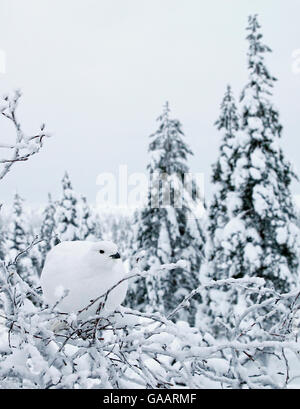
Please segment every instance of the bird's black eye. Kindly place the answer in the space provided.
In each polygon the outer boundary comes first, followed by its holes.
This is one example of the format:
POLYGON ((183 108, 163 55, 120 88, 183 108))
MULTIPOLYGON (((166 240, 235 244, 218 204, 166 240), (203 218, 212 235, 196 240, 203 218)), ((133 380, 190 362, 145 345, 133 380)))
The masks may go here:
POLYGON ((104 252, 104 250, 100 250, 99 253, 103 254, 104 252))

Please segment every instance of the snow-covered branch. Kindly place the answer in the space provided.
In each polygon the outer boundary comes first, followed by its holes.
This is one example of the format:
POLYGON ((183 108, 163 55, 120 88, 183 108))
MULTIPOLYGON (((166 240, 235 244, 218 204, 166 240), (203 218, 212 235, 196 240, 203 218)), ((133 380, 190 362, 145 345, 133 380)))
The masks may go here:
MULTIPOLYGON (((299 291, 281 295, 264 287, 262 280, 252 278, 221 280, 206 283, 190 294, 178 308, 182 308, 192 296, 209 288, 220 288, 224 285, 243 288, 246 294, 262 295, 258 302, 244 308, 236 318, 236 325, 228 334, 227 338, 218 341, 210 334, 191 327, 185 322, 179 321, 175 323, 157 312, 145 313, 122 307, 113 314, 101 309, 98 314, 85 321, 80 320, 80 314, 62 314, 58 311, 45 305, 34 306, 26 297, 27 290, 26 283, 12 271, 8 272, 6 266, 2 265, 0 294, 3 305, 2 317, 7 327, 1 338, 8 338, 6 350, 1 352, 0 382, 6 387, 61 388, 126 388, 130 387, 163 388, 183 387, 196 388, 214 387, 233 388, 285 388, 299 375, 291 370, 292 362, 299 359, 300 348, 293 320, 298 309, 297 302, 299 291), (275 311, 279 314, 279 320, 272 326, 268 325, 270 313, 275 311), (52 332, 58 322, 64 323, 59 330, 52 332)), ((147 273, 139 270, 125 275, 124 280, 138 274, 144 278, 147 273)), ((176 263, 159 267, 161 275, 165 269, 176 268, 176 263)), ((114 286, 98 299, 105 299, 114 286)))
POLYGON ((43 144, 43 138, 51 136, 45 130, 45 125, 42 124, 39 131, 33 135, 26 135, 23 130, 21 124, 18 119, 16 112, 21 95, 20 91, 15 91, 15 94, 4 96, 2 99, 0 107, 0 112, 2 116, 11 122, 15 130, 15 139, 13 143, 8 143, 0 142, 0 146, 7 154, 4 158, 0 158, 0 165, 3 165, 0 169, 0 180, 4 178, 11 168, 14 163, 18 162, 27 161, 30 157, 34 155, 39 151, 43 144))

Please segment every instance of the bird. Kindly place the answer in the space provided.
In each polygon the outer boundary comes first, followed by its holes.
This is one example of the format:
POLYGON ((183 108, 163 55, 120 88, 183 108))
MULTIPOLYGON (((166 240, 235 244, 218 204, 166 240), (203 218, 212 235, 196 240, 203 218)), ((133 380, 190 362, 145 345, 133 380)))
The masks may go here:
POLYGON ((127 279, 119 283, 125 276, 125 269, 116 244, 109 241, 90 242, 77 240, 78 241, 64 241, 58 244, 50 250, 46 257, 40 280, 45 303, 53 306, 61 299, 56 308, 62 313, 76 313, 79 319, 84 320, 96 314, 99 308, 100 302, 105 302, 105 296, 90 306, 92 301, 103 295, 116 284, 119 284, 109 293, 102 311, 113 312, 118 308, 125 298, 127 290, 127 279), (62 298, 63 293, 67 295, 62 298))

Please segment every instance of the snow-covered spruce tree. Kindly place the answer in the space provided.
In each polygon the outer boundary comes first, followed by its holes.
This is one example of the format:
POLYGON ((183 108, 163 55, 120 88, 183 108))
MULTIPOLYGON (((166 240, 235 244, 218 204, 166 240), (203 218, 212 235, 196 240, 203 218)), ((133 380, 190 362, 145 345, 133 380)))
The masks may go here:
MULTIPOLYGON (((149 274, 146 279, 134 284, 136 298, 128 296, 135 301, 134 307, 145 309, 150 308, 168 314, 184 297, 189 291, 197 287, 199 280, 199 272, 201 261, 201 253, 203 244, 200 226, 196 217, 193 213, 192 209, 195 204, 196 192, 195 185, 190 190, 184 182, 189 171, 187 160, 192 153, 184 140, 180 122, 175 119, 170 119, 168 102, 164 108, 162 115, 158 118, 159 124, 158 130, 150 136, 151 140, 149 147, 150 161, 148 167, 150 182, 147 207, 143 208, 138 218, 138 225, 135 243, 137 251, 145 249, 146 257, 143 263, 147 271, 161 264, 173 262, 182 259, 188 260, 189 264, 186 268, 178 268, 173 271, 155 275, 149 274), (178 206, 178 200, 183 200, 178 206)), ((193 323, 198 300, 197 296, 191 303, 185 315, 180 317, 193 323)))
MULTIPOLYGON (((231 236, 232 228, 240 226, 239 215, 239 210, 240 199, 237 191, 237 187, 232 179, 232 175, 237 165, 239 136, 238 134, 239 126, 239 117, 237 107, 232 92, 231 87, 228 85, 220 107, 220 115, 215 124, 218 130, 222 132, 222 138, 219 150, 219 156, 216 162, 212 167, 212 172, 213 196, 207 214, 207 239, 205 249, 207 259, 207 263, 204 267, 209 278, 218 279, 226 278, 234 276, 239 268, 242 257, 243 248, 240 244, 241 239, 239 234, 233 229, 234 234, 231 236)), ((203 316, 205 316, 209 326, 213 326, 215 331, 219 332, 218 325, 214 326, 216 317, 221 317, 225 316, 230 319, 232 315, 232 308, 238 302, 236 288, 229 287, 230 291, 228 292, 218 289, 212 289, 208 292, 204 305, 205 307, 199 317, 203 326, 203 316)))
POLYGON ((86 197, 82 196, 81 197, 79 202, 80 224, 80 228, 79 226, 81 240, 89 240, 93 241, 97 238, 97 227, 95 215, 93 214, 92 210, 87 202, 87 201, 86 197))
MULTIPOLYGON (((261 42, 262 36, 256 16, 250 16, 248 30, 249 51, 248 58, 249 81, 242 93, 241 131, 239 133, 236 110, 231 94, 227 91, 222 106, 222 112, 217 124, 220 129, 225 131, 221 146, 220 158, 214 168, 213 175, 215 191, 210 210, 208 258, 208 277, 216 279, 222 279, 230 277, 239 278, 248 276, 264 278, 270 286, 281 292, 292 290, 297 280, 299 232, 295 224, 295 213, 289 186, 294 175, 289 164, 285 159, 279 144, 282 128, 278 120, 279 115, 270 101, 271 90, 275 79, 271 76, 264 63, 264 53, 271 50, 261 42)), ((229 311, 239 302, 236 290, 235 295, 223 292, 223 299, 218 298, 219 294, 211 293, 208 298, 211 311, 216 310, 223 316, 234 317, 229 311)))
POLYGON ((31 287, 36 287, 38 278, 37 272, 30 255, 25 251, 30 244, 31 240, 28 223, 23 208, 23 200, 17 192, 14 197, 12 219, 9 225, 7 241, 8 253, 6 258, 8 262, 14 262, 14 261, 18 255, 24 252, 17 260, 16 265, 17 272, 31 287))
POLYGON ((63 197, 58 203, 56 208, 55 219, 55 223, 56 227, 55 231, 56 237, 55 241, 55 245, 62 241, 72 241, 81 239, 80 234, 80 218, 78 212, 78 201, 77 196, 74 191, 72 187, 70 179, 68 173, 66 172, 62 180, 63 197))
POLYGON ((276 79, 270 74, 264 63, 264 54, 271 51, 269 47, 262 43, 262 36, 256 14, 249 17, 248 36, 249 45, 248 62, 249 80, 241 95, 242 113, 242 130, 245 136, 244 144, 240 145, 239 161, 242 165, 242 177, 239 182, 239 175, 233 175, 236 182, 240 187, 240 193, 242 217, 247 228, 244 256, 244 266, 250 268, 250 274, 264 278, 279 291, 283 292, 292 289, 294 285, 298 283, 297 276, 299 248, 299 232, 296 226, 295 210, 290 189, 291 180, 296 176, 292 170, 290 164, 285 158, 279 143, 282 131, 282 127, 279 121, 279 114, 270 101, 271 90, 276 79))
MULTIPOLYGON (((236 187, 232 184, 231 175, 236 165, 237 155, 237 132, 239 129, 239 118, 234 98, 232 94, 231 88, 228 84, 221 106, 221 112, 219 117, 215 124, 218 130, 224 132, 219 151, 219 157, 217 161, 213 166, 212 181, 214 188, 213 195, 208 214, 208 218, 210 222, 208 226, 208 230, 211 238, 214 239, 216 230, 223 227, 229 221, 232 216, 230 212, 230 208, 233 203, 233 195, 236 187)), ((211 256, 214 260, 219 252, 215 245, 211 256)), ((222 265, 215 270, 219 271, 221 276, 222 265)))
POLYGON ((42 241, 39 246, 39 250, 41 255, 41 268, 43 268, 44 264, 47 254, 55 244, 55 238, 54 234, 55 230, 55 221, 56 205, 52 200, 50 192, 48 195, 48 203, 44 210, 43 215, 43 219, 40 231, 40 237, 42 241))

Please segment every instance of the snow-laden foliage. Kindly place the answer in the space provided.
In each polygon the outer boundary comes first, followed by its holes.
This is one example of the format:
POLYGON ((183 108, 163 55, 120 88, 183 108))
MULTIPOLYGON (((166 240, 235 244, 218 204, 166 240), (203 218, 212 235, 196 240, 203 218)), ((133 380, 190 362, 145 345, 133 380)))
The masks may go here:
MULTIPOLYGON (((148 167, 150 184, 147 205, 136 218, 137 230, 134 242, 136 253, 134 259, 139 256, 140 251, 146 250, 146 255, 144 259, 145 269, 150 269, 163 263, 174 262, 184 257, 188 262, 184 268, 181 267, 169 273, 164 277, 149 274, 145 280, 133 284, 134 291, 138 294, 131 297, 133 307, 141 307, 144 311, 150 308, 154 311, 169 312, 189 291, 197 286, 199 281, 198 275, 201 262, 201 253, 203 245, 202 232, 197 215, 193 213, 195 206, 195 201, 199 199, 194 181, 186 179, 189 172, 187 160, 192 153, 184 140, 180 122, 171 118, 168 103, 164 107, 163 114, 158 118, 159 124, 158 130, 150 136, 151 140, 149 147, 150 161, 148 167)), ((196 309, 194 300, 188 315, 188 319, 193 322, 196 309)))
MULTIPOLYGON (((299 291, 281 295, 263 286, 263 280, 256 278, 231 279, 208 282, 194 290, 167 318, 159 313, 144 313, 127 308, 121 308, 113 314, 108 315, 100 312, 87 321, 80 321, 80 313, 68 315, 56 312, 56 308, 45 306, 42 299, 19 277, 15 270, 2 264, 0 277, 1 297, 4 307, 1 316, 5 326, 0 339, 0 375, 1 387, 12 388, 167 388, 179 387, 200 388, 206 387, 223 388, 285 388, 293 384, 299 375, 298 308, 299 291), (204 333, 182 321, 172 322, 171 318, 182 308, 186 307, 194 295, 208 289, 217 288, 225 285, 241 287, 245 294, 245 305, 235 317, 235 327, 228 330, 227 337, 217 342, 209 332, 204 333), (265 323, 274 312, 280 313, 280 319, 271 329, 265 330, 265 323), (247 298, 252 294, 258 295, 258 303, 247 306, 247 298), (58 321, 63 322, 63 328, 55 333, 51 330, 58 321), (33 306, 25 294, 31 295, 37 306, 33 306), (261 301, 267 291, 270 295, 267 300, 261 301)), ((176 264, 160 265, 160 275, 177 268, 176 264)), ((127 280, 136 274, 144 277, 149 273, 135 270, 122 279, 127 280)), ((105 302, 108 292, 89 303, 88 308, 95 302, 105 302)))

